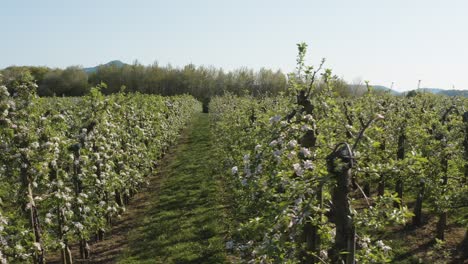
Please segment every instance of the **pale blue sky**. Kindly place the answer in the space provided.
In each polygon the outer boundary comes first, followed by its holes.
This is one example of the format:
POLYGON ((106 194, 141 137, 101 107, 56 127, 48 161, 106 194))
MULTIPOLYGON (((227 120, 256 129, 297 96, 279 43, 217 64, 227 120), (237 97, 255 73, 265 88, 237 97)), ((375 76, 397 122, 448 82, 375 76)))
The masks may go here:
POLYGON ((327 58, 326 66, 332 68, 333 72, 351 82, 361 79, 388 86, 394 81, 397 89, 413 89, 420 78, 424 87, 434 87, 468 89, 468 0, 341 0, 301 0, 276 1, 244 0, 231 1, 213 0, 182 1, 118 0, 83 0, 79 1, 51 0, 0 0, 0 68, 12 65, 44 65, 52 67, 65 67, 71 65, 92 66, 117 59, 130 63, 137 60, 146 65, 158 61, 161 66, 170 63, 177 67, 191 62, 197 65, 209 65, 231 69, 245 66, 257 69, 263 67, 290 71, 295 67, 296 43, 303 41, 309 44, 309 60, 316 63, 323 57, 327 58))

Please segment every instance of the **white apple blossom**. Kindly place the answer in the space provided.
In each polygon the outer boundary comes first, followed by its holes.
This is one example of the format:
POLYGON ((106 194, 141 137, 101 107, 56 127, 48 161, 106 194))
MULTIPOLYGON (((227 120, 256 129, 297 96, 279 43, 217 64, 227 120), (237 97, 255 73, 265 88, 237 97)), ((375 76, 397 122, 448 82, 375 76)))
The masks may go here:
POLYGON ((385 117, 381 114, 376 114, 376 119, 384 119, 385 117))
POLYGON ((82 224, 79 222, 75 222, 74 225, 79 231, 83 231, 84 227, 83 224, 82 224))
POLYGON ((289 152, 287 157, 289 157, 287 158, 291 160, 294 159, 297 155, 296 151, 292 151, 290 152, 289 152))
POLYGON ((3 255, 1 251, 0 252, 0 264, 7 264, 7 260, 3 255))
POLYGON ((232 167, 231 172, 233 175, 234 175, 238 173, 238 168, 239 167, 236 166, 232 167))
POLYGON ((311 151, 307 148, 302 147, 300 150, 300 153, 305 157, 310 157, 311 155, 311 151))
POLYGON ((6 98, 10 96, 10 95, 6 86, 2 85, 0 87, 0 98, 6 98))
POLYGON ((278 144, 278 141, 276 140, 274 140, 270 142, 269 145, 271 147, 272 147, 278 144))
POLYGON ((288 143, 288 147, 291 148, 295 148, 297 145, 297 141, 295 140, 290 140, 288 143))
POLYGON ((389 246, 388 245, 384 245, 382 248, 382 250, 386 253, 387 253, 393 249, 389 246))
POLYGON ((278 123, 281 119, 282 117, 278 115, 271 117, 269 120, 270 123, 273 124, 278 123))
POLYGON ((41 244, 37 242, 35 242, 34 241, 33 246, 35 249, 35 250, 40 251, 42 250, 41 244))
POLYGON ((376 244, 379 248, 383 248, 385 245, 383 241, 382 240, 378 240, 377 242, 376 240, 376 244))
POLYGON ((305 160, 303 164, 304 168, 304 169, 309 170, 313 169, 313 165, 311 160, 305 160))
POLYGON ((301 131, 306 132, 312 129, 311 128, 309 125, 304 125, 301 127, 301 131))
POLYGON ((308 114, 303 117, 304 119, 304 120, 308 121, 312 121, 313 120, 313 116, 310 114, 308 114))
POLYGON ((262 164, 258 164, 256 168, 255 173, 261 173, 263 168, 262 164))
POLYGON ((243 178, 245 179, 242 179, 241 182, 242 186, 246 186, 247 184, 247 179, 243 178))
POLYGON ((299 163, 295 163, 294 165, 293 163, 293 167, 296 175, 298 176, 302 176, 304 172, 304 170, 303 169, 299 163))
POLYGON ((276 149, 273 153, 273 155, 277 158, 279 158, 281 156, 282 152, 283 151, 277 150, 276 149))
POLYGON ((31 148, 36 149, 38 149, 40 145, 38 142, 34 142, 32 143, 31 144, 31 148))
POLYGON ((226 249, 228 250, 232 250, 234 247, 234 243, 231 239, 230 241, 226 242, 226 249))
POLYGON ((21 252, 25 249, 19 244, 16 244, 14 248, 16 251, 21 252))

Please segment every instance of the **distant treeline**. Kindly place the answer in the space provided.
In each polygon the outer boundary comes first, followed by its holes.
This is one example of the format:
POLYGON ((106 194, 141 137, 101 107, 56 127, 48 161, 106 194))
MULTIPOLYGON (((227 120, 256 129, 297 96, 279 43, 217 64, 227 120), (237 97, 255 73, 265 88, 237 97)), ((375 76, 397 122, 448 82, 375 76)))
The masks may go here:
POLYGON ((206 103, 213 95, 220 95, 227 91, 236 94, 249 94, 253 95, 276 94, 287 89, 287 78, 284 73, 263 68, 258 71, 246 68, 242 68, 231 71, 225 71, 221 69, 212 67, 197 66, 190 64, 182 68, 167 66, 162 67, 156 64, 148 66, 136 63, 132 64, 98 66, 92 73, 86 73, 82 67, 72 66, 65 69, 53 69, 45 67, 11 66, 0 71, 3 76, 3 80, 7 87, 16 87, 10 83, 21 79, 26 75, 31 75, 38 85, 38 96, 80 96, 86 94, 90 88, 103 82, 108 87, 102 92, 106 94, 112 94, 123 89, 127 92, 138 92, 148 94, 158 94, 166 96, 187 93, 206 103))
MULTIPOLYGON (((131 65, 122 63, 116 64, 110 63, 93 68, 84 69, 79 66, 71 66, 64 69, 30 66, 11 66, 0 71, 0 84, 5 84, 10 90, 18 86, 18 81, 31 79, 37 83, 38 87, 37 91, 39 96, 81 96, 87 94, 91 87, 104 83, 108 88, 101 90, 105 94, 111 94, 123 90, 127 92, 139 92, 145 94, 159 94, 165 96, 184 94, 190 94, 202 102, 206 108, 211 97, 218 95, 222 95, 226 92, 238 95, 266 96, 286 92, 288 87, 288 76, 282 72, 263 68, 257 71, 246 68, 242 68, 231 71, 226 71, 222 69, 213 67, 197 66, 190 64, 180 68, 169 66, 160 66, 156 64, 146 66, 136 63, 131 65)), ((347 97, 360 97, 368 91, 366 85, 360 84, 349 84, 337 76, 331 76, 327 81, 322 78, 317 81, 318 89, 332 89, 338 96, 347 97)), ((376 87, 375 92, 386 92, 376 87)), ((14 95, 14 90, 9 92, 14 95)))

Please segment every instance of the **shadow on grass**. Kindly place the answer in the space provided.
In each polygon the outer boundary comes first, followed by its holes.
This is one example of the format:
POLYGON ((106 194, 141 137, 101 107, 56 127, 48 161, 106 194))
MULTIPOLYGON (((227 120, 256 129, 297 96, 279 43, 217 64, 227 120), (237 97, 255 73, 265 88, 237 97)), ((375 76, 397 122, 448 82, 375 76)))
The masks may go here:
POLYGON ((211 151, 208 115, 200 114, 193 121, 193 126, 186 138, 175 152, 175 158, 161 172, 162 182, 159 192, 151 194, 152 201, 147 213, 141 221, 139 226, 132 230, 129 236, 129 246, 118 263, 227 263, 224 250, 222 205, 219 195, 219 187, 214 177, 213 166, 214 158, 211 151))
POLYGON ((419 245, 415 248, 397 256, 393 259, 393 261, 398 262, 400 262, 404 260, 408 260, 415 256, 418 253, 425 252, 429 250, 434 244, 435 246, 435 240, 430 240, 420 245, 419 245))

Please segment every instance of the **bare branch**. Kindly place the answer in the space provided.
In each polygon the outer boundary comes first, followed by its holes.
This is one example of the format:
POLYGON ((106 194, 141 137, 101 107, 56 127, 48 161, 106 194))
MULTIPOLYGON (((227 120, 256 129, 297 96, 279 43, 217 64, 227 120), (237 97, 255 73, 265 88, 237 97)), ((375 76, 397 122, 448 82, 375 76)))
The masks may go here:
POLYGON ((359 120, 361 127, 364 127, 365 125, 365 123, 362 117, 363 116, 359 116, 358 120, 359 120))
POLYGON ((445 124, 447 121, 448 116, 452 110, 457 110, 455 105, 452 105, 451 107, 447 109, 445 113, 443 115, 441 119, 442 124, 445 124))
POLYGON ((325 62, 325 59, 323 58, 320 65, 319 66, 313 73, 312 76, 309 86, 308 90, 307 91, 306 98, 308 98, 310 97, 314 82, 315 82, 316 75, 322 68, 325 62))
MULTIPOLYGON (((348 125, 351 126, 353 125, 353 122, 348 110, 347 103, 345 102, 343 102, 344 109, 344 113, 347 120, 348 125)), ((345 126, 347 138, 353 138, 354 136, 352 132, 346 127, 346 124, 345 126)))
POLYGON ((373 121, 374 123, 374 121, 379 119, 376 118, 372 119, 370 119, 361 130, 353 146, 352 150, 354 151, 356 148, 359 142, 362 138, 366 129, 369 128, 373 121))
POLYGON ((369 208, 371 206, 368 198, 363 190, 357 182, 355 180, 355 185, 356 185, 363 195, 365 199, 367 204, 368 204, 369 208))

